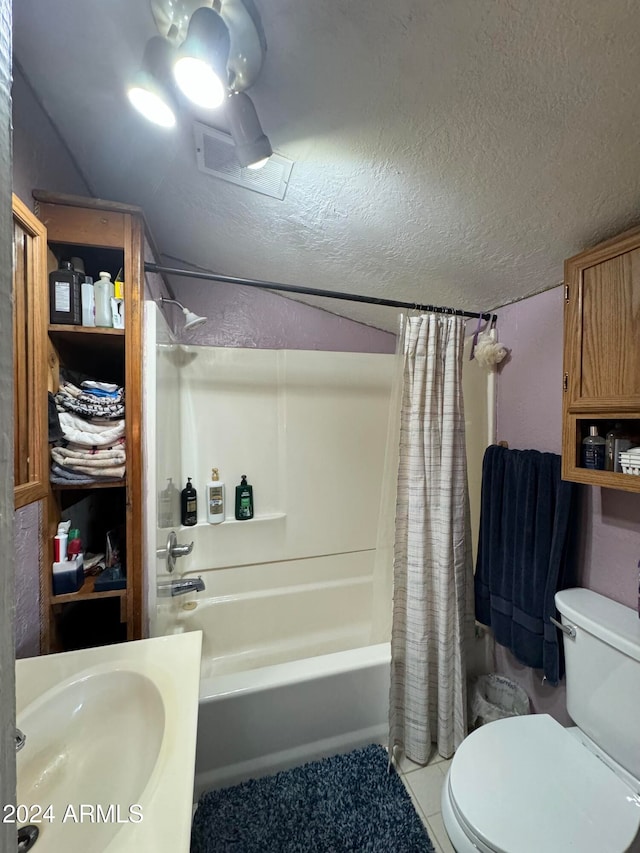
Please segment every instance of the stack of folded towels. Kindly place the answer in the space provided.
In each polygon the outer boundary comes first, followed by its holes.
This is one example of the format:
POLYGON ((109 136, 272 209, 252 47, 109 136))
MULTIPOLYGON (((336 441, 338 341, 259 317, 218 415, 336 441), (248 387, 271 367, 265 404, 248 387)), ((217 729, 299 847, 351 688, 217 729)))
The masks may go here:
POLYGON ((54 398, 62 437, 51 448, 51 461, 50 481, 57 484, 82 485, 122 479, 125 475, 126 454, 125 447, 124 390, 118 385, 87 379, 78 386, 63 373, 59 389, 54 398))

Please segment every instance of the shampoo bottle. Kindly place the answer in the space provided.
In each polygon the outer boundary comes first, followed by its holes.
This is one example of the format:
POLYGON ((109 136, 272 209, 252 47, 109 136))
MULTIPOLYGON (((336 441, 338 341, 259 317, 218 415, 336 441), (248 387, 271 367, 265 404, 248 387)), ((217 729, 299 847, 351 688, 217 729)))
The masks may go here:
POLYGON ((253 518, 254 512, 252 486, 247 483, 247 474, 241 475, 241 481, 240 485, 236 486, 235 514, 236 520, 248 520, 253 518))
POLYGON ((52 271, 49 275, 50 321, 53 324, 81 325, 82 320, 80 275, 73 269, 71 262, 63 261, 58 270, 52 271))
POLYGON ((207 521, 211 524, 215 524, 223 522, 225 517, 224 502, 224 483, 220 482, 219 477, 219 472, 217 468, 213 468, 211 480, 207 484, 207 521))
POLYGON ((105 327, 109 328, 113 326, 111 308, 111 298, 114 294, 114 287, 110 273, 103 271, 99 273, 99 280, 94 283, 95 311, 95 325, 98 327, 105 327))
POLYGON ((583 467, 590 469, 605 470, 605 439, 599 435, 597 425, 591 425, 589 429, 589 435, 583 439, 582 446, 582 461, 583 467))
POLYGON ((194 526, 197 522, 197 492, 191 483, 191 478, 188 478, 187 483, 181 494, 181 523, 185 526, 194 526))

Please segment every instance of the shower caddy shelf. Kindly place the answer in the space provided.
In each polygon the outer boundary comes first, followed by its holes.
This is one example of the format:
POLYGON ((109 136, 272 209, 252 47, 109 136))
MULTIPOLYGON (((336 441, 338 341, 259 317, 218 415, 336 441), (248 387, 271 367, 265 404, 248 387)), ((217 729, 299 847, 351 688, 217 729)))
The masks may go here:
POLYGON ((243 525, 281 520, 287 518, 287 513, 283 512, 274 512, 272 513, 257 514, 251 519, 246 519, 240 520, 233 518, 227 518, 218 524, 211 524, 205 521, 198 522, 196 525, 186 526, 179 526, 180 533, 187 533, 197 528, 205 529, 208 528, 219 528, 226 525, 243 525))
POLYGON ((50 484, 46 498, 42 536, 43 554, 40 576, 41 652, 48 653, 97 643, 140 639, 143 635, 144 614, 143 569, 145 564, 142 506, 143 487, 142 458, 142 333, 145 240, 153 245, 140 208, 107 201, 34 191, 37 215, 46 227, 49 247, 59 260, 77 256, 84 259, 87 273, 95 278, 101 269, 124 271, 125 307, 125 329, 115 329, 50 324, 48 328, 48 390, 57 391, 60 365, 124 386, 126 393, 125 429, 126 477, 118 481, 79 486, 50 484), (88 576, 78 592, 54 596, 52 590, 53 540, 61 515, 64 510, 89 540, 83 543, 92 550, 104 550, 90 541, 103 541, 107 530, 122 525, 125 543, 127 585, 125 589, 94 591, 95 576, 88 576), (89 630, 84 637, 81 630, 88 626, 89 630))

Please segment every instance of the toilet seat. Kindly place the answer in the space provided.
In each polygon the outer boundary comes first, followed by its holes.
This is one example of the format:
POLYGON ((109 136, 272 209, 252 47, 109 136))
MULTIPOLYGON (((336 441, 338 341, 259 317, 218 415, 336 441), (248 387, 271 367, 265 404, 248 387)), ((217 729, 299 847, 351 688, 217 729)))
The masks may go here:
POLYGON ((471 844, 477 849, 502 853, 562 853, 574 850, 580 853, 620 853, 629 849, 640 830, 640 796, 630 788, 606 765, 558 723, 546 714, 502 719, 482 727, 466 739, 456 752, 447 777, 447 794, 453 815, 471 844))

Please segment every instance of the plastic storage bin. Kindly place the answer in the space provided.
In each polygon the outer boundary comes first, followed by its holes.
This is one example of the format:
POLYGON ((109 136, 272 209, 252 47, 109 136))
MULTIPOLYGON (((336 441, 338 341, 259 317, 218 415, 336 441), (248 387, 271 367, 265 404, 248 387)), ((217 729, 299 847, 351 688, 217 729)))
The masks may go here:
POLYGON ((528 695, 521 686, 509 678, 496 674, 481 675, 476 679, 471 689, 470 714, 470 727, 475 728, 486 723, 508 717, 530 714, 530 705, 528 695))
POLYGON ((619 452, 619 457, 622 473, 640 476, 640 447, 633 447, 628 452, 619 452))

